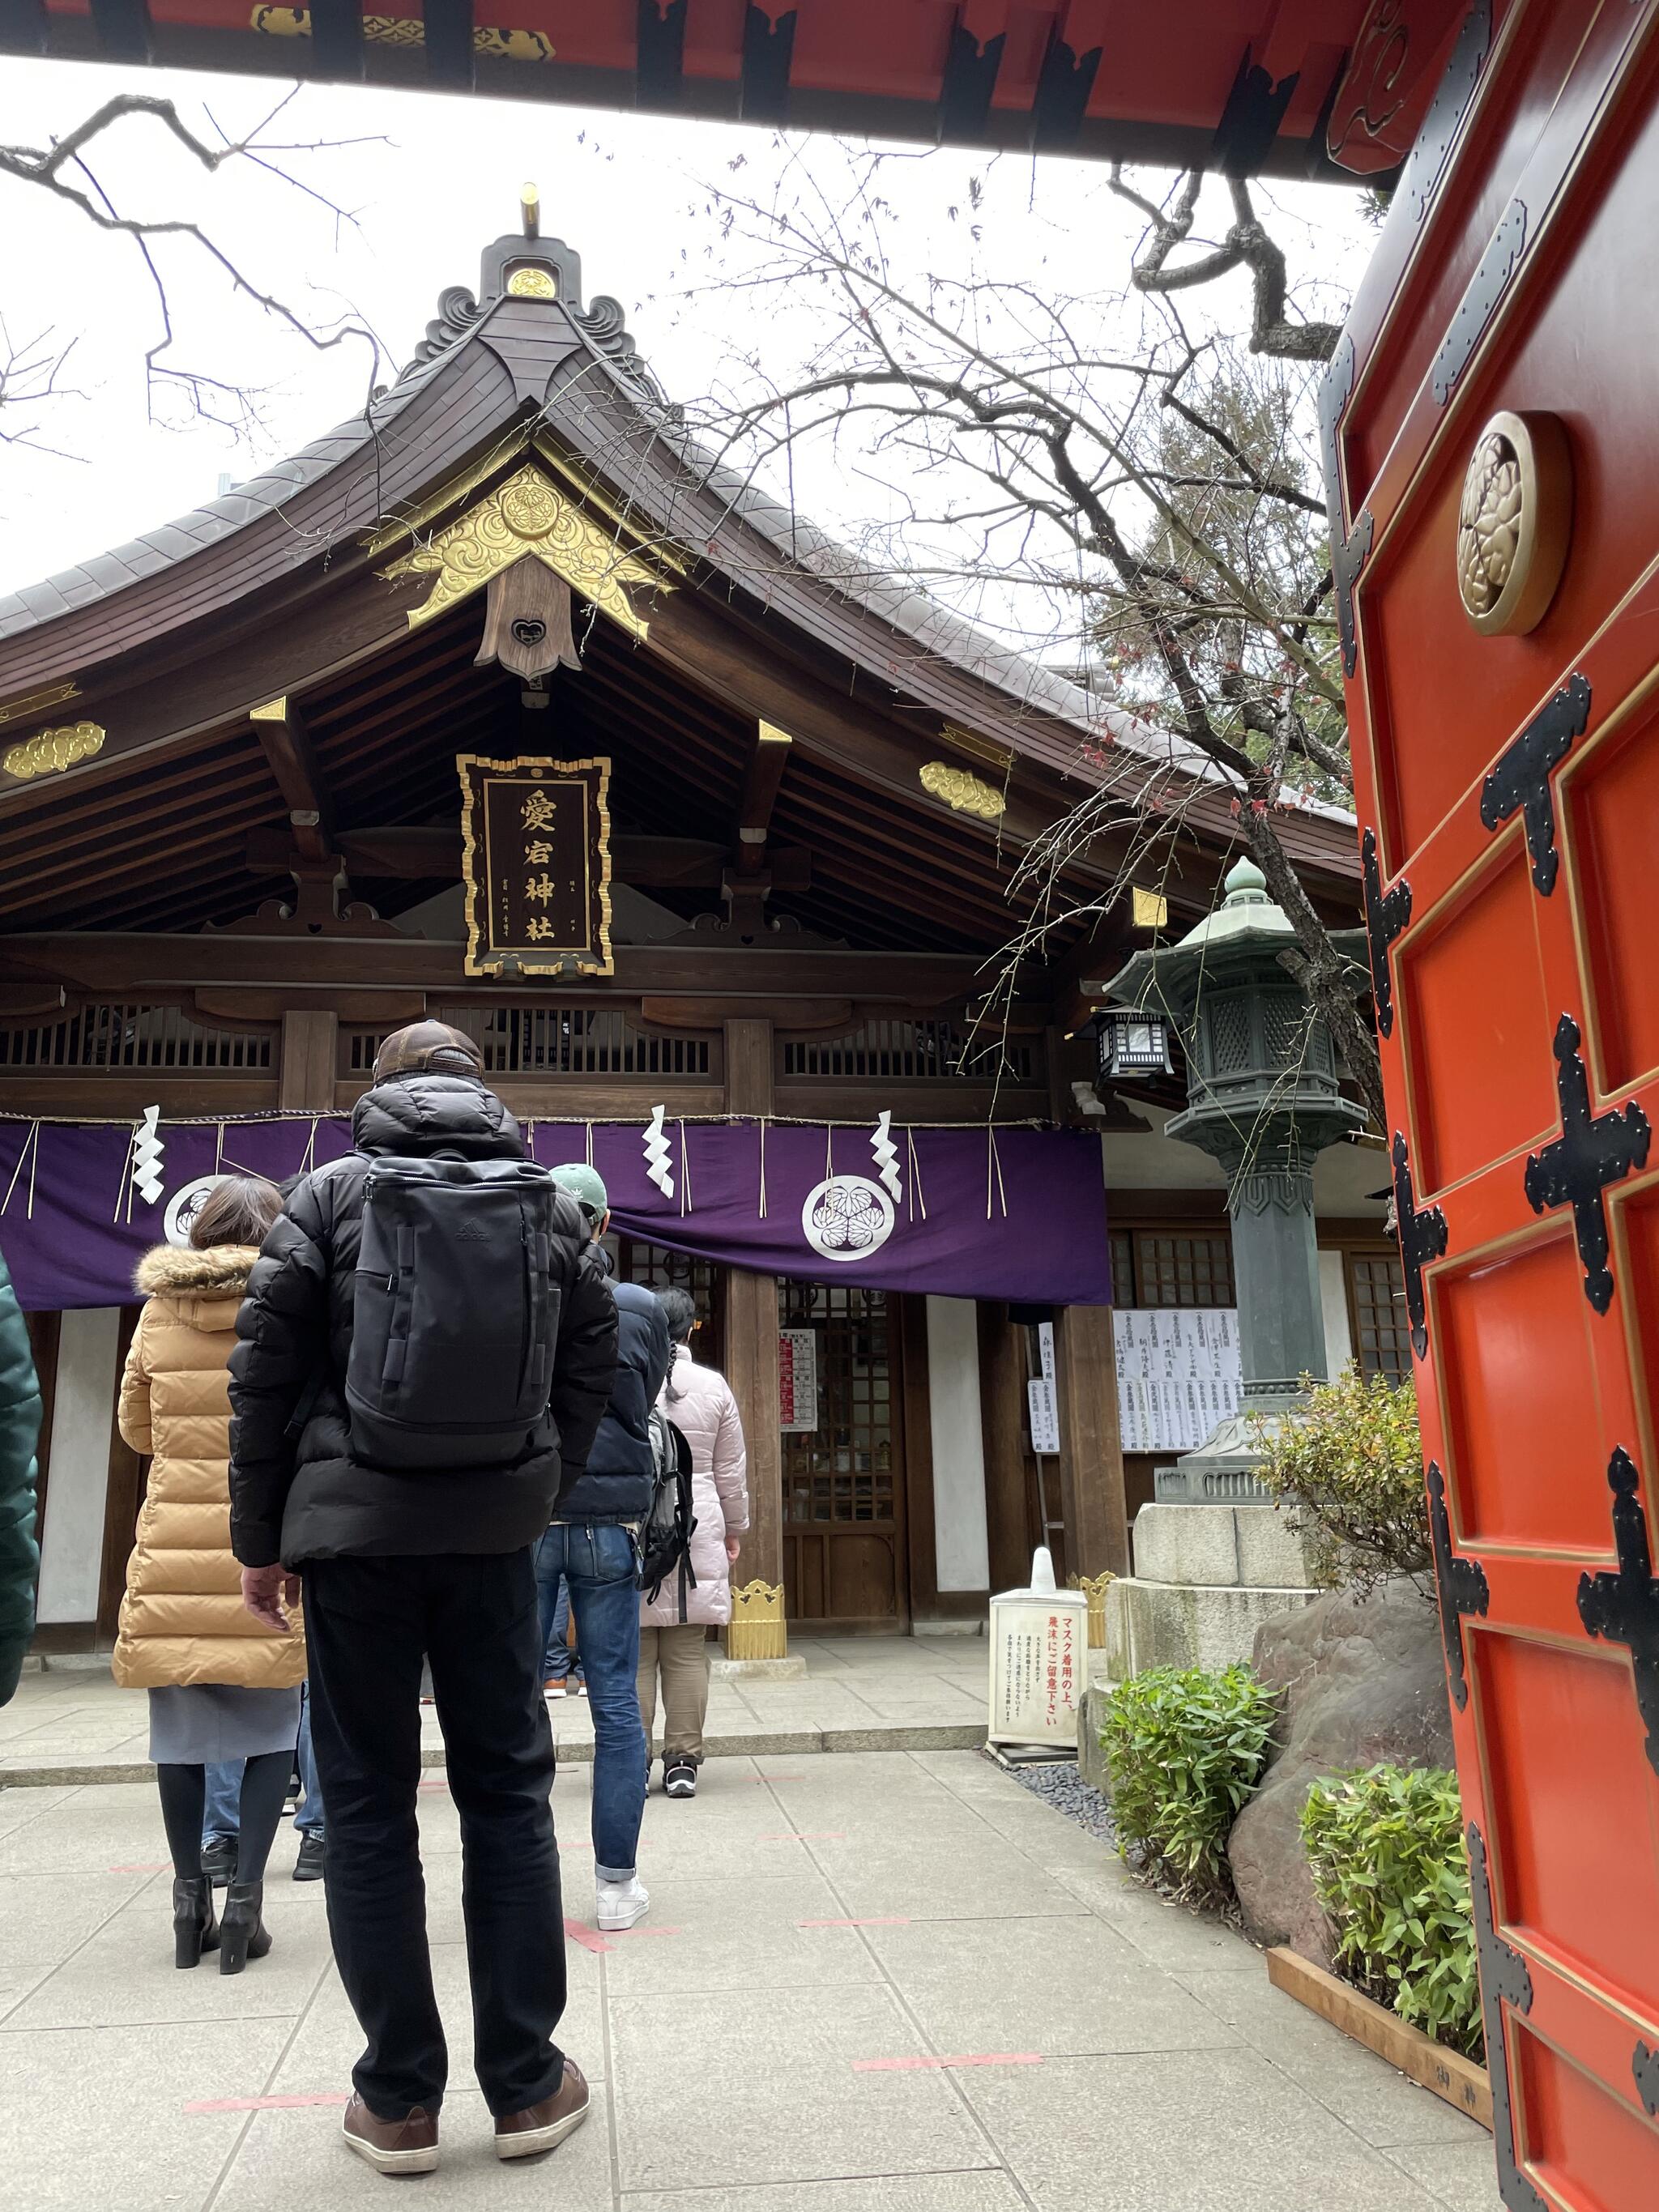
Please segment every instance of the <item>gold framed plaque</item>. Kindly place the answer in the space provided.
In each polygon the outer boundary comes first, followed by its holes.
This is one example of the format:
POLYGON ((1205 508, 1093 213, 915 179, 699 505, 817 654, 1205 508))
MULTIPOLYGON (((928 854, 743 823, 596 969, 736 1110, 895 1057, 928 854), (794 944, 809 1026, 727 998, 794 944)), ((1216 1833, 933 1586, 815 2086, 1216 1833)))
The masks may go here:
POLYGON ((568 762, 528 757, 503 761, 468 754, 456 757, 462 796, 461 818, 467 926, 466 974, 478 976, 609 975, 612 972, 608 757, 568 762))

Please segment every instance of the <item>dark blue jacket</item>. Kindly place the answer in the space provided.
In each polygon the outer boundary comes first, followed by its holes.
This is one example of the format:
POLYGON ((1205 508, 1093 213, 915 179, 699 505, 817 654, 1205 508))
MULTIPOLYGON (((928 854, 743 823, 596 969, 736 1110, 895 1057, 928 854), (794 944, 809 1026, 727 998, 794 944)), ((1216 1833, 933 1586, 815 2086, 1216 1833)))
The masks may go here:
POLYGON ((648 1419, 669 1370, 672 1350, 664 1308, 654 1292, 632 1283, 612 1281, 610 1285, 617 1312, 617 1364, 608 1406, 600 1421, 585 1468, 567 1467, 552 1517, 572 1522, 621 1522, 643 1520, 649 1510, 653 1491, 653 1460, 648 1419))

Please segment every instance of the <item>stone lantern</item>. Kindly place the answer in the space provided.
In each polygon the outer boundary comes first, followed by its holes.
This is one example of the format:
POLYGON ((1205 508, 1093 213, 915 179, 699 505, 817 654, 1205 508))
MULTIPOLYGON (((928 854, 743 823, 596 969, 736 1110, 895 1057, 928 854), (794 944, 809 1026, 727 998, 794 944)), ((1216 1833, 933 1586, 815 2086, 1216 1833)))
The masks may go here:
POLYGON ((1243 1407, 1159 1481, 1158 1498, 1218 1500, 1260 1495, 1249 1471, 1258 1456, 1249 1443, 1249 1416, 1285 1413, 1297 1404, 1303 1374, 1327 1374, 1313 1202, 1313 1168, 1317 1153, 1364 1122, 1364 1109, 1341 1095, 1332 1037, 1279 958, 1295 936, 1285 914, 1267 896, 1265 878, 1251 860, 1241 859, 1227 875, 1223 904, 1174 946, 1137 952, 1109 987, 1115 1001, 1167 1019, 1182 1038, 1188 1066, 1188 1107, 1165 1126, 1165 1134, 1194 1145, 1218 1160, 1227 1177, 1243 1381, 1243 1407))

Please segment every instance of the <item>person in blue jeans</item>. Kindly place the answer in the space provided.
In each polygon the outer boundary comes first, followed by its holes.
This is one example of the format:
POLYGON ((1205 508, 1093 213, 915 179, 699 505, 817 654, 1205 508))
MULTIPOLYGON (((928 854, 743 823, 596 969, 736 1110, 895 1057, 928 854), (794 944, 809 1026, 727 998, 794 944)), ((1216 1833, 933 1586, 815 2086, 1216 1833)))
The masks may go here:
MULTIPOLYGON (((544 1693, 555 1698, 585 1694, 586 1684, 578 1652, 571 1647, 568 1635, 571 1609, 568 1583, 561 1571, 557 1577, 556 1598, 545 1644, 543 1668, 544 1693)), ((546 1596, 542 1593, 542 1612, 545 1613, 546 1596)))
MULTIPOLYGON (((234 1873, 243 1762, 239 1760, 207 1765, 202 1864, 216 1887, 228 1886, 234 1873)), ((301 1717, 295 1753, 302 1794, 293 1821, 301 1844, 291 1879, 299 1881, 320 1880, 324 1872, 325 1838, 324 1808, 313 1755, 309 1690, 302 1685, 301 1717)))
MULTIPOLYGON (((656 1295, 642 1286, 611 1280, 618 1326, 617 1365, 609 1402, 585 1466, 566 1466, 549 1528, 538 1546, 536 1562, 544 1648, 550 1636, 562 1578, 576 1617, 579 1662, 586 1680, 596 1736, 592 1804, 597 1923, 601 1931, 627 1929, 645 1917, 650 1900, 635 1867, 647 1773, 647 1743, 638 1702, 639 1626, 637 1530, 650 1510, 654 1466, 648 1419, 670 1368, 672 1352, 665 1314, 656 1295)), ((576 1200, 609 1275, 611 1261, 600 1244, 610 1220, 606 1187, 592 1167, 574 1164, 553 1169, 554 1178, 576 1200)))

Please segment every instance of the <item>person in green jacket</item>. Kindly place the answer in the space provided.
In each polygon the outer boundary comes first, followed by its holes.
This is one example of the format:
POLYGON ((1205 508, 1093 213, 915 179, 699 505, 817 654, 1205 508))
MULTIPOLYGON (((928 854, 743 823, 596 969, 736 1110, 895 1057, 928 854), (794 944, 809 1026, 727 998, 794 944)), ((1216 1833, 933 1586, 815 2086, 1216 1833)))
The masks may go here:
POLYGON ((40 1557, 35 1535, 36 1445, 42 1415, 42 1402, 27 1328, 3 1258, 0 1255, 0 1705, 4 1705, 15 1692, 34 1624, 34 1595, 40 1557))

